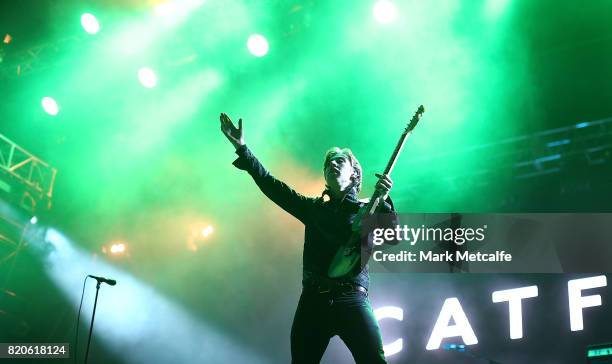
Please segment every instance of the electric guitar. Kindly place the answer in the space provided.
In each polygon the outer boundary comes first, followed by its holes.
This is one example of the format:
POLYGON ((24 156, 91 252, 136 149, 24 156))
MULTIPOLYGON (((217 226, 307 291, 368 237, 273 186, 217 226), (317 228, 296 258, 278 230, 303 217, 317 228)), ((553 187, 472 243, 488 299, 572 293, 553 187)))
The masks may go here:
MULTIPOLYGON (((376 212, 378 207, 383 204, 383 200, 386 196, 381 195, 377 189, 367 204, 362 208, 352 224, 352 233, 350 239, 339 248, 328 269, 328 276, 331 278, 350 277, 358 274, 367 263, 370 257, 372 249, 368 246, 364 250, 363 257, 361 246, 361 222, 365 219, 372 216, 376 212)), ((425 110, 422 104, 417 110, 402 133, 394 151, 384 171, 385 175, 389 176, 394 167, 407 138, 416 126, 425 110)))

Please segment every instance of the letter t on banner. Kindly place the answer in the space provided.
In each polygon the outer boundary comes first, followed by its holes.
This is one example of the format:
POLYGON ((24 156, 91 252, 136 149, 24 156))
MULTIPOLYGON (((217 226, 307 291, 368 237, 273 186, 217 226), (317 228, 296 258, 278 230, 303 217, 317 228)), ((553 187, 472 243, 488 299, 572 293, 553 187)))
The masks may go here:
POLYGON ((523 337, 522 303, 522 299, 527 298, 538 297, 538 286, 530 286, 519 288, 492 292, 492 299, 493 303, 508 302, 509 304, 510 339, 519 339, 523 337))

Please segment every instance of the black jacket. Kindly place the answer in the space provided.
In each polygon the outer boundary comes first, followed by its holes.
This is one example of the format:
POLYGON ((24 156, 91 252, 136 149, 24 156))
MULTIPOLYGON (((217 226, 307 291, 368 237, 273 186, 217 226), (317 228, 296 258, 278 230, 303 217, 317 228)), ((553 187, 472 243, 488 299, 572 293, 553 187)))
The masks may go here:
MULTIPOLYGON (((307 197, 295 191, 284 183, 271 175, 251 152, 245 144, 236 150, 238 157, 232 164, 236 167, 249 173, 262 192, 276 204, 302 222, 305 226, 305 235, 303 259, 303 284, 307 285, 321 276, 327 279, 327 274, 329 266, 339 247, 351 237, 351 227, 358 211, 365 203, 358 201, 356 194, 348 194, 343 201, 332 199, 325 201, 322 197, 316 198, 307 197)), ((343 278, 342 281, 350 282, 368 288, 369 282, 368 265, 354 278, 343 278)), ((381 208, 380 212, 394 212, 389 200, 381 208)))

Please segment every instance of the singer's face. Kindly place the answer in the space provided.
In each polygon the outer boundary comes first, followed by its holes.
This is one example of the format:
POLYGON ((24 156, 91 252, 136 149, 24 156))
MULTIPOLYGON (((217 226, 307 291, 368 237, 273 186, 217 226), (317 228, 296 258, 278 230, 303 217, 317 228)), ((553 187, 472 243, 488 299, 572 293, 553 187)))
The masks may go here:
POLYGON ((326 181, 329 186, 338 184, 338 186, 343 187, 347 185, 351 181, 351 177, 354 173, 354 169, 346 156, 339 154, 336 156, 332 157, 326 167, 324 172, 326 181))

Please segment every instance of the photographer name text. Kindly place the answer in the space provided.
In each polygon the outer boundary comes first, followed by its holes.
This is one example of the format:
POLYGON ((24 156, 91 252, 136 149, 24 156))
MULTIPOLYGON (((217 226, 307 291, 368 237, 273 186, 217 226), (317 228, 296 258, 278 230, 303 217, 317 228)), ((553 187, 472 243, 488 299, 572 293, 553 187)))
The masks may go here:
POLYGON ((512 255, 503 251, 497 251, 490 253, 459 251, 452 252, 448 251, 440 253, 435 253, 431 251, 410 252, 403 250, 396 253, 385 253, 381 251, 374 252, 373 259, 378 262, 508 262, 512 261, 512 255))

